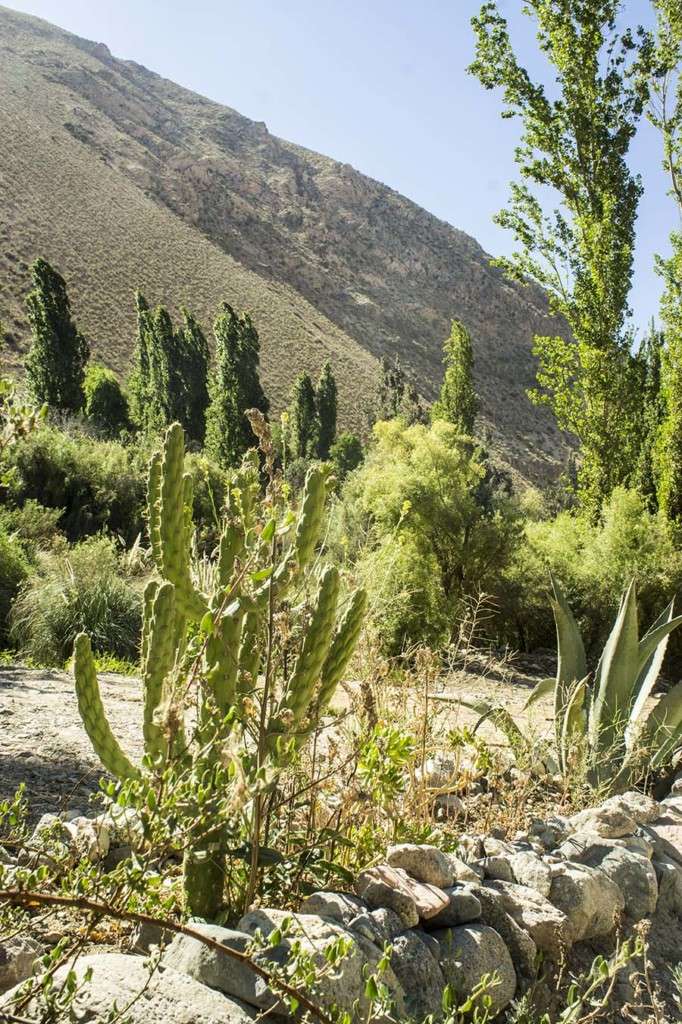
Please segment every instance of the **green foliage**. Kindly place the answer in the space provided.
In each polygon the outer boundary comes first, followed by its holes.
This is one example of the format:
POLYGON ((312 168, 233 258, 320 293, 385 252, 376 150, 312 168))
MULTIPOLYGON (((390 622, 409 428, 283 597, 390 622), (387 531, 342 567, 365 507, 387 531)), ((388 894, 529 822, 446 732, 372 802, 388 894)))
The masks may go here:
POLYGON ((362 463, 364 456, 364 449, 361 441, 354 433, 344 432, 337 437, 329 452, 329 457, 332 464, 334 474, 339 482, 343 482, 348 475, 362 463))
POLYGON ((401 417, 408 425, 426 422, 427 417, 416 388, 408 379, 397 354, 392 364, 385 355, 381 359, 375 400, 369 416, 370 425, 380 421, 401 417))
MULTIPOLYGON (((240 808, 230 794, 235 785, 237 748, 243 741, 238 782, 243 792, 248 778, 253 794, 250 839, 250 882, 246 903, 256 894, 264 796, 275 786, 278 769, 289 763, 327 708, 356 645, 364 613, 365 593, 354 592, 338 622, 339 576, 335 567, 312 568, 322 524, 327 485, 319 468, 310 470, 298 516, 276 499, 276 478, 272 478, 268 504, 260 504, 257 454, 251 451, 230 483, 224 524, 215 560, 198 566, 192 564, 193 529, 191 476, 185 472, 183 431, 178 423, 169 428, 162 450, 154 455, 149 467, 148 514, 150 540, 158 575, 145 589, 141 658, 144 699, 145 760, 140 767, 129 762, 111 731, 101 702, 90 641, 84 632, 75 641, 74 669, 80 713, 93 746, 107 769, 122 781, 141 782, 153 799, 160 776, 164 779, 161 789, 181 789, 186 806, 184 886, 189 913, 213 918, 221 907, 229 841, 234 830, 230 822, 240 808), (198 690, 197 727, 186 737, 183 718, 184 698, 190 685, 198 690), (284 614, 291 618, 281 636, 273 631, 284 614)), ((270 449, 263 420, 255 424, 264 439, 265 457, 270 449)))
POLYGON ((247 450, 256 444, 256 438, 245 414, 247 410, 255 408, 265 415, 268 411, 269 404, 261 385, 259 376, 260 346, 257 332, 248 314, 238 315, 226 302, 221 308, 213 327, 216 344, 216 366, 210 381, 210 404, 206 418, 206 451, 224 468, 236 468, 247 450))
MULTIPOLYGON (((632 275, 635 221, 642 185, 627 167, 626 158, 648 95, 646 77, 631 73, 635 44, 629 31, 620 36, 615 25, 622 6, 620 0, 600 0, 596 5, 570 0, 559 5, 552 0, 532 0, 524 10, 536 22, 538 42, 559 88, 557 98, 550 98, 542 85, 533 82, 514 54, 505 20, 491 0, 472 21, 476 37, 476 58, 470 69, 487 89, 502 88, 505 102, 504 117, 519 117, 524 130, 515 156, 523 182, 512 184, 509 206, 496 217, 498 223, 511 230, 520 248, 511 258, 497 261, 514 280, 536 282, 549 293, 551 311, 565 318, 576 344, 559 337, 536 337, 535 350, 540 362, 535 400, 553 409, 560 427, 575 434, 581 445, 580 490, 583 503, 594 514, 613 487, 628 481, 637 457, 635 420, 639 411, 627 328, 628 298, 632 275), (548 188, 560 204, 551 216, 545 215, 540 188, 548 188)), ((649 40, 641 39, 642 52, 649 51, 649 40)))
POLYGON ((114 541, 96 536, 69 549, 42 553, 39 558, 37 571, 31 575, 22 587, 11 612, 11 638, 23 656, 41 665, 62 667, 70 656, 75 638, 84 629, 92 636, 94 650, 130 661, 136 657, 141 625, 141 601, 137 588, 124 576, 114 541))
POLYGON ((446 369, 438 400, 433 405, 431 411, 432 422, 439 419, 455 425, 462 434, 473 436, 478 403, 473 382, 473 356, 471 338, 465 327, 458 320, 453 320, 450 337, 444 343, 445 363, 446 369))
POLYGON ((8 533, 4 525, 0 525, 0 642, 4 646, 7 640, 9 613, 13 602, 16 597, 20 587, 29 574, 30 568, 26 553, 16 537, 8 533))
POLYGON ((359 779, 372 803, 384 809, 390 809, 407 787, 409 779, 408 767, 414 757, 415 741, 410 735, 391 725, 379 723, 373 729, 362 745, 359 753, 357 770, 359 779))
MULTIPOLYGON (((409 542, 401 554, 403 579, 415 570, 419 600, 396 588, 394 611, 403 601, 413 623, 430 620, 430 634, 440 634, 444 618, 453 629, 457 619, 463 613, 469 596, 498 592, 500 574, 509 561, 519 534, 516 509, 507 495, 487 485, 488 471, 479 451, 453 425, 441 420, 428 427, 422 425, 406 426, 400 419, 376 424, 373 443, 361 468, 350 478, 344 493, 344 503, 349 506, 348 526, 364 538, 369 530, 370 552, 382 548, 387 540, 409 542), (431 571, 436 574, 429 583, 426 577, 431 571), (435 607, 441 605, 434 619, 435 607)), ((389 635, 400 636, 401 630, 393 613, 389 635)), ((403 635, 418 640, 411 626, 403 635)), ((351 535, 348 546, 353 554, 354 541, 351 535)))
POLYGON ((45 403, 52 409, 67 412, 78 412, 84 405, 83 383, 86 365, 89 357, 89 346, 73 322, 64 279, 41 257, 31 265, 33 288, 26 299, 27 316, 32 330, 32 341, 25 365, 27 382, 33 398, 38 405, 45 403))
POLYGON ((92 422, 102 436, 108 438, 116 438, 129 427, 128 404, 117 377, 112 371, 102 366, 89 365, 84 378, 84 409, 86 417, 92 422))
POLYGON ((142 528, 142 508, 144 497, 144 478, 135 463, 135 453, 117 442, 100 440, 77 434, 72 435, 46 426, 19 441, 12 453, 11 462, 13 470, 10 492, 15 503, 21 505, 32 499, 49 508, 62 510, 59 526, 71 541, 106 529, 120 535, 131 543, 142 528))
POLYGON ((60 509, 46 508, 34 499, 30 499, 21 506, 15 507, 7 505, 0 509, 0 525, 8 534, 14 534, 29 560, 34 562, 39 550, 50 548, 65 540, 59 530, 58 524, 62 514, 60 509))
POLYGON ((640 345, 637 355, 637 362, 640 379, 639 391, 641 404, 639 455, 635 469, 633 485, 645 497, 650 510, 655 511, 658 506, 656 471, 659 437, 665 414, 665 405, 661 389, 661 366, 664 349, 664 335, 655 329, 653 322, 649 331, 640 345))
POLYGON ((331 369, 331 365, 328 361, 324 364, 316 390, 315 395, 318 425, 317 457, 323 460, 329 459, 331 450, 336 438, 337 420, 337 385, 331 369))
POLYGON ((197 320, 188 310, 182 308, 183 325, 178 334, 178 345, 180 350, 179 368, 183 386, 179 407, 175 416, 182 424, 190 440, 200 444, 204 444, 206 428, 206 415, 209 403, 208 383, 209 353, 207 340, 197 320))
POLYGON ((316 456, 321 445, 320 421, 318 415, 315 389, 309 374, 304 372, 297 377, 293 387, 287 422, 285 442, 287 451, 292 460, 310 460, 316 456))

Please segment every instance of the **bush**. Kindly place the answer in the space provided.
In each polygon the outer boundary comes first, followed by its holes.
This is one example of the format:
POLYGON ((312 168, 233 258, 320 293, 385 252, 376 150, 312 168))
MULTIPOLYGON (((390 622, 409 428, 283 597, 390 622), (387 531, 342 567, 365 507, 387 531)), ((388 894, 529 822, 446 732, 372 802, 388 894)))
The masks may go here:
POLYGON ((332 464, 334 473, 340 483, 355 469, 362 463, 364 456, 363 444, 356 435, 351 433, 342 433, 331 447, 329 456, 332 464))
POLYGON ((193 515, 197 530, 197 537, 200 548, 209 552, 219 540, 222 510, 226 499, 228 476, 224 470, 206 456, 192 453, 186 456, 185 470, 191 474, 193 482, 193 515))
POLYGON ((58 525, 72 542, 105 529, 121 535, 128 543, 143 529, 142 511, 146 490, 146 479, 143 470, 136 463, 137 454, 116 442, 99 440, 80 434, 72 435, 51 426, 37 431, 20 442, 12 454, 14 472, 10 486, 13 501, 20 506, 32 499, 49 508, 62 510, 58 525))
MULTIPOLYGON (((634 491, 619 487, 604 504, 601 521, 595 524, 577 513, 562 512, 554 519, 527 522, 522 543, 506 576, 508 587, 507 622, 510 633, 509 639, 528 650, 543 646, 553 646, 555 641, 553 620, 548 602, 548 570, 552 570, 561 583, 581 628, 589 652, 602 647, 617 614, 619 597, 632 577, 636 578, 642 621, 652 621, 682 586, 682 556, 673 529, 663 516, 650 512, 643 497, 634 491)), ((677 659, 682 653, 682 638, 672 635, 669 646, 670 654, 677 659)))
POLYGON ((8 621, 11 607, 21 585, 28 576, 30 569, 25 553, 16 538, 8 534, 4 527, 0 526, 0 642, 3 646, 7 643, 8 621))
POLYGON ((104 366, 90 365, 86 372, 84 383, 85 405, 85 414, 104 438, 115 438, 130 427, 128 404, 127 399, 115 374, 104 366))
POLYGON ((59 530, 58 523, 62 513, 60 509, 47 508, 30 498, 22 507, 6 507, 0 510, 0 525, 9 533, 16 535, 17 540, 30 560, 35 561, 39 550, 51 548, 60 541, 66 542, 59 530))
POLYGON ((21 588, 11 613, 11 636, 22 655, 41 665, 62 666, 71 657, 75 636, 82 631, 87 631, 92 639, 93 648, 97 653, 131 661, 137 658, 141 623, 141 599, 139 591, 122 576, 116 547, 113 541, 103 536, 89 539, 62 553, 45 553, 41 555, 38 572, 27 580, 21 588))

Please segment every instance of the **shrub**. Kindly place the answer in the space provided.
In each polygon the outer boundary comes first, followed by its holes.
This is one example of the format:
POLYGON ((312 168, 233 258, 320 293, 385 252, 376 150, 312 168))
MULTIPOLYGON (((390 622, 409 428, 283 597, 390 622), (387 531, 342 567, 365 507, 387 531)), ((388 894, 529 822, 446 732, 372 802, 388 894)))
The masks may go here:
POLYGON ((0 526, 0 641, 3 645, 7 642, 8 620, 11 606, 21 585, 28 575, 30 570, 29 564, 25 554, 16 538, 8 534, 4 527, 0 526))
POLYGON ((62 513, 60 509, 47 508, 30 498, 22 507, 6 507, 0 510, 0 523, 8 533, 15 534, 17 540, 30 560, 34 561, 39 550, 51 548, 60 541, 66 542, 59 530, 58 523, 62 513))
POLYGON ((72 542, 105 529, 119 534, 130 543, 143 527, 142 511, 146 488, 144 471, 135 463, 136 453, 116 442, 93 439, 82 434, 72 435, 52 427, 46 427, 35 432, 17 445, 12 456, 15 471, 11 483, 11 494, 16 504, 21 505, 32 499, 49 508, 62 510, 58 525, 72 542))
POLYGON ((87 630, 91 637, 94 651, 129 661, 137 658, 141 621, 141 600, 139 591, 122 576, 116 547, 113 541, 104 537, 95 537, 82 542, 64 553, 42 553, 38 571, 24 583, 14 604, 11 615, 11 637, 23 655, 41 665, 62 666, 70 656, 75 638, 80 631, 87 630))
POLYGON ((332 463, 334 473, 339 482, 343 481, 348 475, 362 463, 364 456, 363 446, 360 440, 354 433, 342 433, 330 448, 329 458, 332 463))
POLYGON ((85 414, 104 438, 115 438, 130 426, 127 399, 115 374, 104 366, 92 365, 87 368, 84 384, 85 404, 85 414))

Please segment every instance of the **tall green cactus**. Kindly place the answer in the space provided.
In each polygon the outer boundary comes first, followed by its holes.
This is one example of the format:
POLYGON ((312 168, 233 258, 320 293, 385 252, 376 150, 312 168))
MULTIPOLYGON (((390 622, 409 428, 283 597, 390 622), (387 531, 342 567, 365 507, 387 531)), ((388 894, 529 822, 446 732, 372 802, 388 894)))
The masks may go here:
MULTIPOLYGON (((336 625, 340 583, 335 567, 315 568, 314 559, 321 533, 326 492, 325 476, 319 468, 309 470, 298 516, 271 502, 266 523, 260 523, 258 505, 258 463, 250 453, 229 490, 224 527, 212 565, 212 592, 204 594, 196 584, 192 569, 191 479, 184 472, 184 438, 178 423, 167 430, 162 449, 150 460, 148 488, 148 523, 151 548, 157 575, 145 588, 140 670, 143 689, 143 731, 145 755, 142 765, 134 765, 121 749, 110 728, 102 704, 90 642, 85 633, 77 637, 74 652, 74 674, 80 713, 90 740, 105 768, 120 780, 151 780, 167 766, 178 762, 196 788, 197 802, 206 805, 228 730, 244 737, 244 761, 260 774, 265 766, 272 781, 307 737, 330 702, 356 646, 367 602, 363 591, 352 593, 340 622, 336 625), (273 632, 275 606, 304 618, 297 657, 277 657, 277 639, 273 632), (188 738, 183 735, 183 707, 173 707, 174 694, 185 694, 193 681, 199 694, 196 721, 188 738), (260 714, 253 715, 253 702, 260 706, 260 714), (258 749, 257 764, 249 752, 258 749), (312 603, 303 598, 314 591, 312 603)), ((184 885, 188 911, 195 916, 214 918, 221 904, 226 864, 226 834, 209 822, 185 848, 184 885)), ((258 844, 258 821, 252 841, 258 844)))

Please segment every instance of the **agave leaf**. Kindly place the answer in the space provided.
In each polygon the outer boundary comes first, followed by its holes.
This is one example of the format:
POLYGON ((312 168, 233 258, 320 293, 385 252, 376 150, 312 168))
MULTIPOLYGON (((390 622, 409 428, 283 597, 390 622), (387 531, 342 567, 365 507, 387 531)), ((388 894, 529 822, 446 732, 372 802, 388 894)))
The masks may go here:
POLYGON ((642 639, 639 645, 639 670, 641 671, 655 652, 658 645, 670 635, 682 622, 682 615, 672 617, 674 599, 642 639))
POLYGON ((550 677, 539 681, 533 689, 523 707, 526 710, 533 706, 537 701, 554 692, 556 684, 556 678, 550 677))
POLYGON ((652 768, 658 767, 675 751, 682 741, 682 683, 678 683, 663 696, 649 713, 637 737, 638 745, 652 750, 649 763, 652 768))
POLYGON ((560 749, 560 725, 573 684, 587 675, 586 657, 581 635, 564 593, 556 577, 550 571, 550 579, 553 593, 552 606, 555 621, 557 637, 557 674, 554 694, 555 698, 554 716, 557 748, 560 749))
POLYGON ((585 710, 585 701, 587 693, 588 676, 573 685, 560 726, 560 740, 558 751, 561 770, 565 771, 568 764, 569 757, 575 741, 576 736, 584 740, 587 728, 587 718, 585 710))
POLYGON ((615 623, 604 648, 597 672, 594 697, 590 711, 590 743, 595 753, 613 750, 618 738, 623 729, 634 700, 639 661, 638 623, 637 616, 636 585, 633 579, 622 600, 615 623))
POLYGON ((646 702, 650 696, 660 672, 668 642, 673 623, 682 621, 682 616, 673 617, 674 603, 673 599, 641 640, 639 645, 640 659, 643 653, 647 655, 647 659, 642 666, 635 687, 636 694, 625 733, 626 749, 631 749, 636 739, 638 724, 646 702), (653 649, 649 638, 660 635, 653 649), (662 632, 662 627, 669 627, 662 632))
POLYGON ((486 720, 490 720, 506 737, 513 751, 518 751, 527 748, 527 742, 525 736, 508 711, 500 705, 496 705, 484 700, 469 700, 460 697, 457 701, 463 706, 475 712, 480 716, 474 727, 475 733, 486 720))

